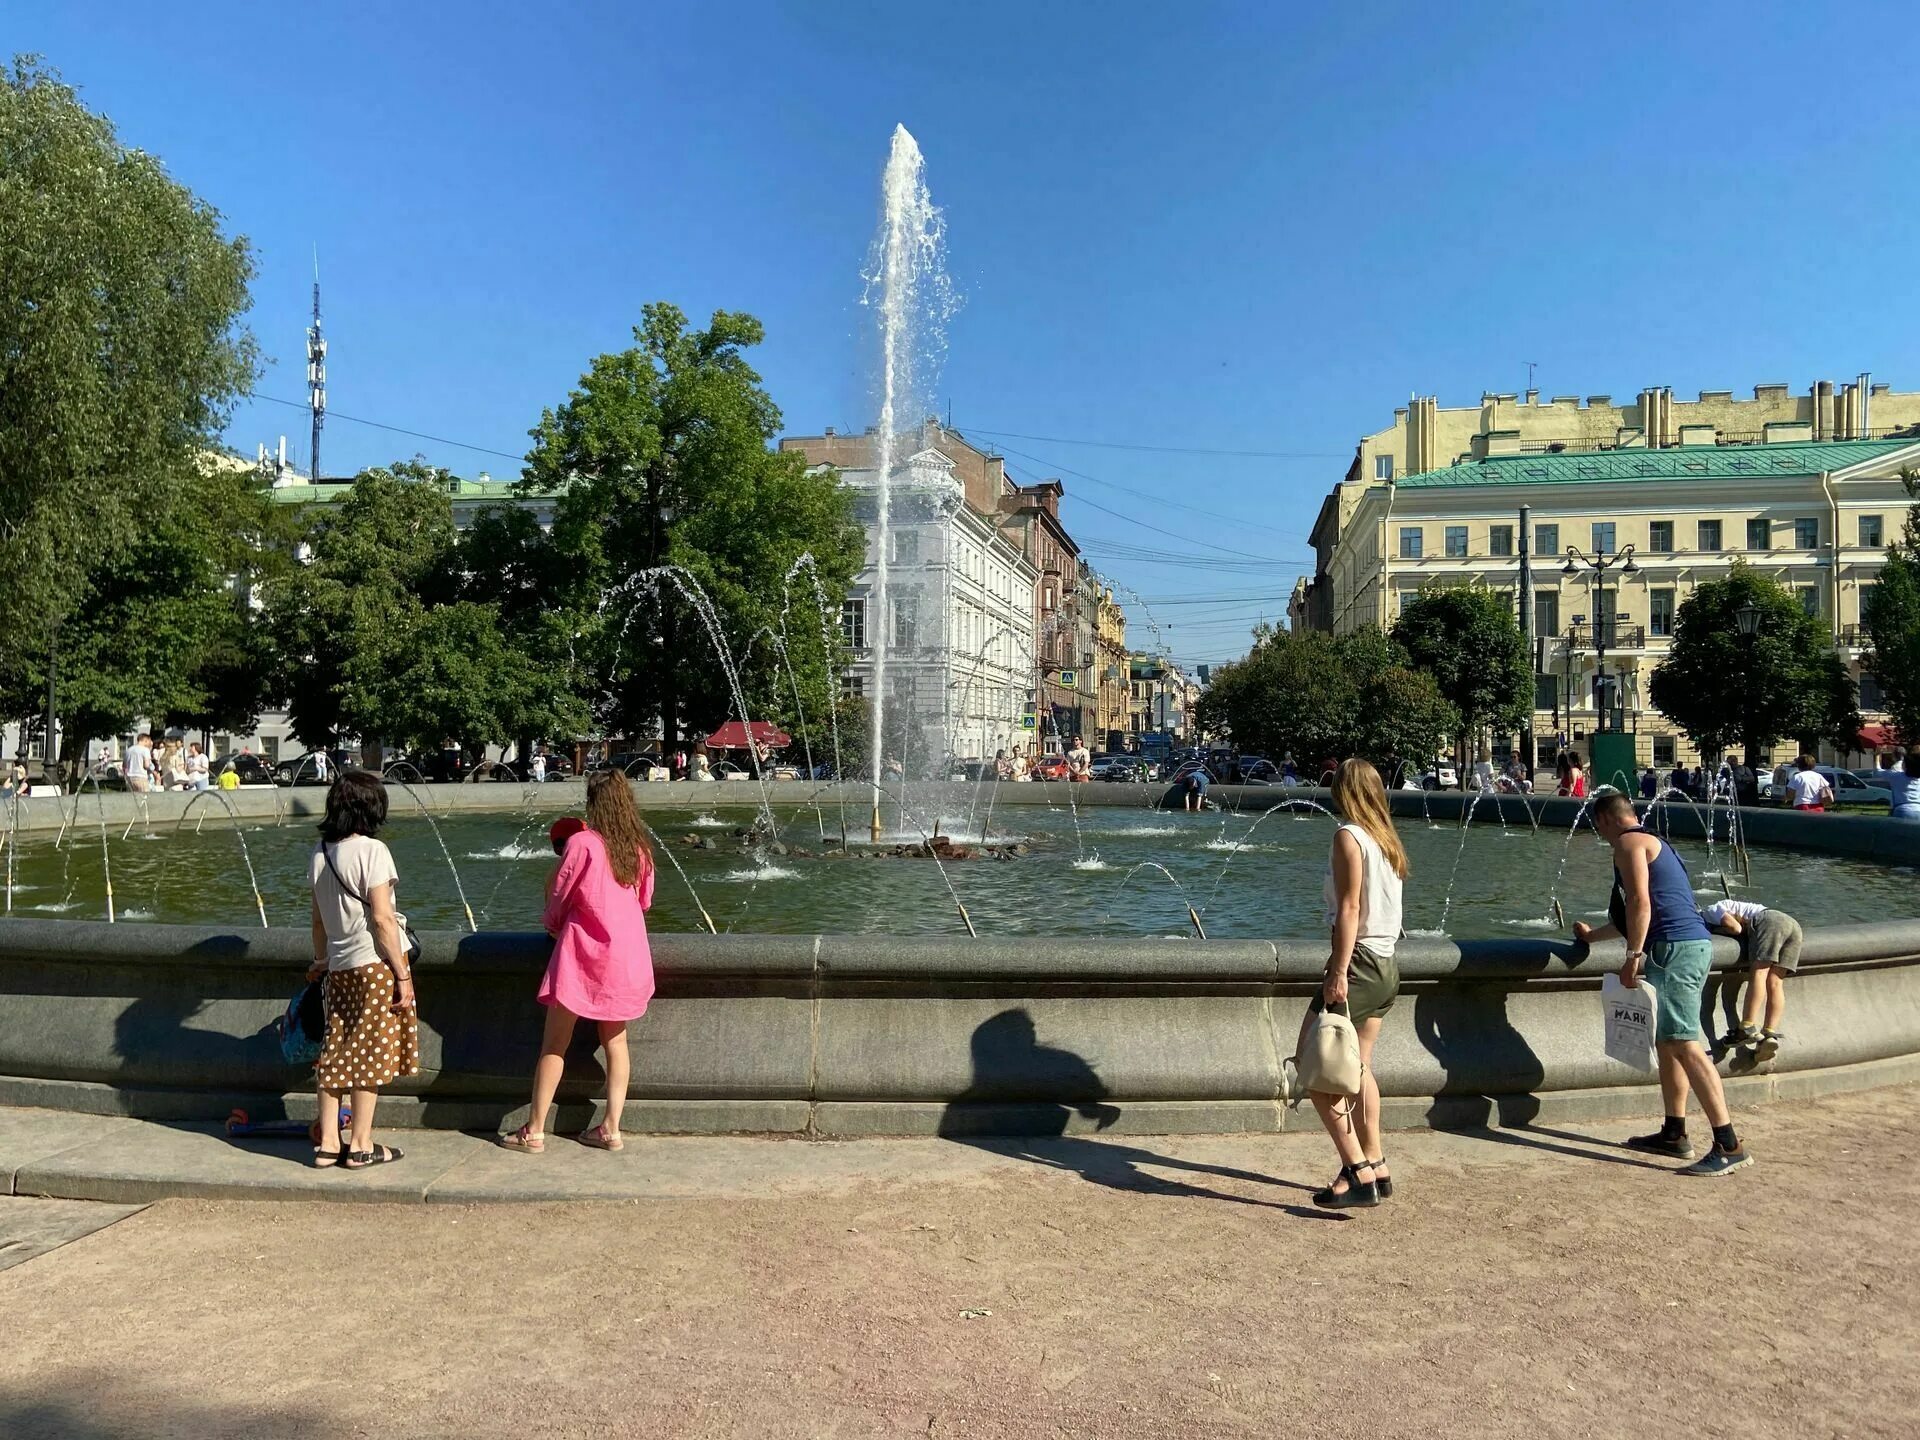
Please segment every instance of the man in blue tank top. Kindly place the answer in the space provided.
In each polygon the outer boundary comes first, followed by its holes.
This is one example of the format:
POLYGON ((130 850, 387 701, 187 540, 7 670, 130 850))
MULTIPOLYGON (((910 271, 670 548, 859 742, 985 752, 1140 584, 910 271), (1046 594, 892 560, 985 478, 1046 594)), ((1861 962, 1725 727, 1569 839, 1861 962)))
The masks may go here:
POLYGON ((1613 848, 1617 905, 1610 905, 1611 921, 1601 928, 1576 923, 1573 936, 1582 945, 1616 936, 1624 940, 1628 954, 1618 976, 1624 985, 1635 988, 1643 972, 1657 996, 1656 1043, 1665 1117, 1661 1131, 1627 1140, 1628 1147, 1680 1159, 1692 1159, 1696 1151, 1685 1130, 1689 1090, 1696 1091, 1715 1138, 1708 1154, 1678 1172, 1690 1176, 1721 1176, 1750 1164, 1753 1159, 1735 1134, 1718 1072, 1707 1053, 1700 1023, 1712 952, 1711 935, 1698 911, 1689 874, 1673 849, 1640 825, 1630 797, 1609 791, 1593 803, 1593 827, 1613 848))

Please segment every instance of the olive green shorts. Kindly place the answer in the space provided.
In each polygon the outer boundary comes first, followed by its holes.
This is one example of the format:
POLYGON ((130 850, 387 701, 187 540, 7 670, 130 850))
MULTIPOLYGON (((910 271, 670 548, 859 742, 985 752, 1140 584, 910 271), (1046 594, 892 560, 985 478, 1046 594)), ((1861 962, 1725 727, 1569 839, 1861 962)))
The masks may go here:
MULTIPOLYGON (((1349 968, 1347 1006, 1349 1018, 1357 1026, 1366 1020, 1384 1015, 1393 1005, 1399 986, 1397 963, 1391 955, 1382 957, 1364 945, 1355 943, 1349 968)), ((1324 1008, 1324 991, 1313 999, 1310 1010, 1319 1014, 1324 1008)))

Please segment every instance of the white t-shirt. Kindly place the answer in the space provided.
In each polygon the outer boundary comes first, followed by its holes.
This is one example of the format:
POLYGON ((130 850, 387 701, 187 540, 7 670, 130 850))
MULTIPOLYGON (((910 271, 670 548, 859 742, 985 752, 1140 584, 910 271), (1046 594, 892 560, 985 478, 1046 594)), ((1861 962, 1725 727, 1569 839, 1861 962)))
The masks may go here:
POLYGON ((146 778, 152 770, 152 755, 146 747, 136 743, 128 749, 123 764, 123 773, 130 778, 146 778))
POLYGON ((1090 752, 1084 746, 1074 748, 1068 752, 1067 758, 1070 769, 1075 773, 1086 773, 1090 768, 1090 752))
POLYGON ((310 859, 310 882, 327 937, 326 955, 329 972, 348 970, 380 962, 364 903, 343 891, 340 880, 356 895, 370 898, 375 887, 397 881, 397 872, 390 852, 384 842, 362 835, 354 835, 325 848, 332 853, 333 867, 329 868, 326 857, 318 847, 310 859))
POLYGON ((205 779, 209 773, 209 759, 204 753, 189 753, 184 760, 186 774, 190 780, 205 779))
POLYGON ((1787 783, 1792 793, 1795 809, 1824 804, 1833 796, 1830 782, 1816 770, 1800 770, 1793 773, 1787 783))
MULTIPOLYGON (((1347 822, 1338 828, 1351 835, 1358 844, 1362 858, 1362 878, 1358 926, 1356 941, 1384 959, 1392 956, 1402 928, 1402 880, 1394 871, 1375 839, 1359 826, 1347 822)), ((1330 928, 1337 919, 1337 893, 1331 860, 1323 887, 1327 922, 1330 928)))
POLYGON ((537 754, 530 760, 530 772, 534 781, 544 781, 546 773, 547 763, 545 756, 537 754))
POLYGON ((1707 906, 1701 913, 1703 921, 1711 926, 1719 923, 1730 915, 1745 924, 1751 923, 1766 912, 1767 907, 1753 902, 1729 899, 1724 899, 1707 906))

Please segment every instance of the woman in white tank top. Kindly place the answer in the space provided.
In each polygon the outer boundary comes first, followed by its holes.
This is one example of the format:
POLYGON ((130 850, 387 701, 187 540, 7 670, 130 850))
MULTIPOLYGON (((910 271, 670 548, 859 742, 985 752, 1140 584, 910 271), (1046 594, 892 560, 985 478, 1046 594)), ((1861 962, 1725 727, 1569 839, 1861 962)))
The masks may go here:
POLYGON ((1384 786, 1376 769, 1364 759, 1348 759, 1340 765, 1333 780, 1332 799, 1344 822, 1336 829, 1324 893, 1332 948, 1322 988, 1302 1024, 1302 1040, 1318 1014, 1327 1008, 1344 1006, 1355 1027, 1362 1066, 1361 1092, 1349 1112, 1332 1097, 1316 1093, 1311 1098, 1339 1153, 1343 1168, 1334 1181, 1312 1197, 1316 1205, 1332 1209, 1376 1205, 1393 1192, 1380 1140, 1380 1097, 1370 1061, 1383 1016, 1392 1005, 1400 983, 1394 954, 1402 923, 1402 881, 1407 872, 1406 853, 1393 827, 1384 786))

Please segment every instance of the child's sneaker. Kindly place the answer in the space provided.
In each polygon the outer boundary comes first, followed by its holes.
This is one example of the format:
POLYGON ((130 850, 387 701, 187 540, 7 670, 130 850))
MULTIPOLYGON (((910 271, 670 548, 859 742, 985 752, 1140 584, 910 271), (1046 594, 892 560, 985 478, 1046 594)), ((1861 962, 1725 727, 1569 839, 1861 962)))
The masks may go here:
POLYGON ((1781 1032, 1770 1030, 1763 1030, 1760 1035, 1754 1048, 1755 1063, 1764 1063, 1773 1059, 1778 1053, 1783 1036, 1781 1032))
POLYGON ((1716 1043, 1716 1058, 1737 1053, 1739 1059, 1750 1059, 1755 1057, 1765 1035, 1758 1027, 1744 1023, 1732 1029, 1716 1043))

